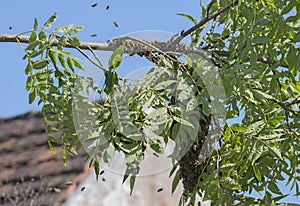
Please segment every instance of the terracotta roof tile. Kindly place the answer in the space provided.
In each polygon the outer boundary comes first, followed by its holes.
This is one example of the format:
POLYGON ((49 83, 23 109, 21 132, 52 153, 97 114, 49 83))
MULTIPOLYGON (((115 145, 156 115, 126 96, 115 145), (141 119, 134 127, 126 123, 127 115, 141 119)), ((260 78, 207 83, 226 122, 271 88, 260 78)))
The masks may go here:
MULTIPOLYGON (((67 156, 67 167, 64 167, 62 160, 54 155, 49 149, 47 141, 47 135, 45 132, 41 112, 34 111, 8 119, 0 119, 0 205, 61 205, 65 200, 69 193, 74 190, 80 182, 86 175, 83 170, 84 166, 84 151, 78 157, 67 156)), ((56 147, 56 150, 59 151, 60 147, 56 147)))

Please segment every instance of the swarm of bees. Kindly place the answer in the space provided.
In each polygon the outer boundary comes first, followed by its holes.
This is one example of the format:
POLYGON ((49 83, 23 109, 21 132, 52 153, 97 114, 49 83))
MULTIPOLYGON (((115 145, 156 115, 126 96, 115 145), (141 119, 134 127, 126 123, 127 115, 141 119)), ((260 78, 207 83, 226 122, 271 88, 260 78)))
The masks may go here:
POLYGON ((205 141, 206 135, 207 137, 209 126, 209 122, 211 121, 204 122, 206 121, 201 120, 200 123, 202 130, 203 131, 198 133, 198 139, 199 144, 194 143, 191 147, 189 151, 179 160, 180 169, 179 170, 185 192, 193 192, 193 191, 196 186, 198 182, 198 180, 201 174, 206 171, 206 169, 205 165, 207 164, 207 160, 202 160, 199 158, 200 152, 205 141))

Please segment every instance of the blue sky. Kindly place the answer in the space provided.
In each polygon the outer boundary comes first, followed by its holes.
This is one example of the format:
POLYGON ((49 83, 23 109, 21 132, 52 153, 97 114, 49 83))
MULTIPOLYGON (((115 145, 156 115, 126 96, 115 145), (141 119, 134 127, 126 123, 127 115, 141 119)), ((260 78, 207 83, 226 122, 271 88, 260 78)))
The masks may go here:
MULTIPOLYGON (((33 20, 36 17, 41 25, 55 12, 59 15, 55 27, 71 24, 85 26, 84 30, 78 34, 82 41, 89 41, 104 42, 115 37, 128 33, 144 30, 159 30, 173 33, 177 33, 192 26, 190 22, 175 14, 180 13, 189 14, 196 18, 200 16, 200 9, 199 0, 191 0, 187 1, 179 0, 153 0, 149 1, 137 0, 129 0, 125 1, 119 0, 66 0, 62 1, 56 0, 49 1, 29 0, 25 1, 2 1, 0 9, 0 33, 9 33, 18 34, 30 30, 33 25, 33 20), (119 26, 118 28, 114 26, 114 21, 118 22, 119 26), (97 37, 89 37, 96 32, 97 37), (110 5, 109 11, 105 9, 107 5, 110 5), (95 7, 90 6, 95 3, 99 4, 95 7), (8 29, 12 26, 12 30, 8 29)), ((30 111, 34 109, 39 109, 36 103, 28 105, 28 95, 25 89, 26 76, 24 74, 24 69, 26 65, 26 61, 22 60, 24 53, 20 46, 16 43, 0 43, 0 59, 1 63, 0 88, 1 95, 0 108, 0 118, 9 117, 30 111)))
MULTIPOLYGON (((90 41, 103 42, 123 34, 144 30, 159 30, 168 32, 177 33, 192 26, 190 22, 183 18, 175 14, 180 13, 186 13, 196 17, 200 16, 200 9, 199 0, 181 1, 183 0, 166 0, 162 1, 154 0, 150 1, 132 0, 123 1, 111 0, 68 0, 60 1, 56 0, 48 1, 29 0, 25 1, 5 1, 1 2, 0 13, 0 33, 9 33, 18 34, 30 30, 32 27, 35 16, 41 25, 56 11, 58 15, 58 19, 54 27, 57 27, 69 24, 82 25, 86 28, 78 34, 82 41, 90 41), (118 28, 114 26, 114 21, 118 22, 119 26, 118 28), (89 37, 96 32, 97 37, 89 37), (95 7, 90 6, 95 3, 99 4, 95 7), (106 10, 106 5, 110 5, 110 9, 106 10), (12 26, 12 30, 8 29, 12 26)), ((35 109, 39 109, 36 104, 29 105, 25 85, 26 77, 23 72, 26 65, 26 61, 22 60, 24 53, 20 46, 16 43, 0 43, 0 59, 1 63, 0 88, 1 95, 0 108, 0 117, 9 117, 35 109)))

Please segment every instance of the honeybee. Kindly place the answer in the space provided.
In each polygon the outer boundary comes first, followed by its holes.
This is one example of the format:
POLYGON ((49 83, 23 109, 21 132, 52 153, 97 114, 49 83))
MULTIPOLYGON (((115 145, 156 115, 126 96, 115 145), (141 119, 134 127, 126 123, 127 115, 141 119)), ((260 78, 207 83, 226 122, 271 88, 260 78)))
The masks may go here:
POLYGON ((115 27, 119 27, 118 23, 115 21, 114 23, 115 27))
POLYGON ((161 188, 156 191, 159 192, 163 191, 163 188, 161 188))
POLYGON ((82 187, 81 190, 81 192, 84 192, 85 188, 86 187, 82 187))
POLYGON ((95 7, 99 4, 97 3, 95 3, 91 5, 91 7, 95 7))
POLYGON ((158 157, 160 156, 156 153, 153 153, 154 156, 158 157))
POLYGON ((110 5, 107 5, 106 8, 107 11, 110 7, 110 5))
POLYGON ((96 34, 91 34, 90 36, 92 37, 96 37, 98 35, 96 34))

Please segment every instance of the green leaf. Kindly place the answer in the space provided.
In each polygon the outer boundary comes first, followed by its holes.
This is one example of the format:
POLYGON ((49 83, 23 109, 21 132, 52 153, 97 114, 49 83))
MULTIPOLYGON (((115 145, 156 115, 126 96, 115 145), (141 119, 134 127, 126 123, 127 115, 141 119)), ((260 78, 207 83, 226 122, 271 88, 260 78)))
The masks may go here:
POLYGON ((233 131, 242 133, 250 131, 249 130, 249 128, 243 125, 237 123, 233 123, 235 124, 232 124, 230 128, 232 129, 230 130, 234 130, 233 131))
POLYGON ((112 161, 114 157, 115 153, 115 149, 112 143, 110 143, 108 148, 106 150, 103 157, 104 162, 110 164, 112 161))
POLYGON ((48 62, 48 60, 46 59, 40 59, 42 60, 34 61, 33 62, 32 66, 33 68, 38 70, 39 69, 45 68, 47 66, 48 62))
POLYGON ((56 153, 55 149, 52 144, 51 141, 48 140, 48 145, 51 152, 55 155, 56 155, 56 153))
POLYGON ((123 177, 122 184, 126 181, 129 176, 129 173, 130 171, 128 167, 127 168, 125 172, 123 177))
POLYGON ((227 127, 224 134, 224 141, 225 143, 229 143, 230 141, 231 134, 230 129, 231 128, 227 127))
POLYGON ((281 14, 282 15, 288 14, 293 8, 295 5, 296 1, 290 1, 286 2, 289 3, 282 9, 281 14))
POLYGON ((57 47, 58 50, 62 51, 65 47, 67 43, 68 39, 65 35, 63 36, 59 39, 59 41, 57 47))
POLYGON ((108 66, 110 70, 115 69, 120 65, 122 61, 122 57, 124 52, 124 46, 120 46, 120 47, 116 49, 110 57, 109 61, 108 66))
POLYGON ((274 146, 271 146, 267 144, 266 145, 271 151, 272 152, 278 157, 282 160, 282 157, 280 149, 274 146))
POLYGON ((264 120, 260 120, 258 121, 253 123, 249 126, 249 130, 250 129, 248 133, 253 134, 251 135, 255 135, 257 134, 263 129, 265 124, 264 120))
POLYGON ((44 30, 49 28, 52 27, 56 20, 57 15, 55 12, 45 23, 42 27, 41 29, 44 30))
POLYGON ((84 69, 79 60, 75 58, 72 58, 73 60, 74 65, 78 68, 80 69, 84 69))
POLYGON ((69 35, 73 35, 81 31, 84 27, 82 26, 77 26, 72 28, 68 31, 66 31, 66 34, 69 35))
POLYGON ((220 182, 223 187, 229 190, 240 190, 241 188, 237 181, 236 180, 229 177, 221 177, 220 182))
POLYGON ((253 170, 256 178, 260 183, 262 179, 262 177, 260 171, 255 165, 252 165, 253 170))
POLYGON ((297 81, 295 85, 291 80, 290 83, 290 84, 293 89, 299 94, 300 94, 300 83, 298 82, 297 81))
POLYGON ((264 146, 262 145, 258 147, 259 148, 255 147, 251 148, 253 149, 253 153, 254 153, 252 157, 251 155, 252 159, 251 164, 254 165, 257 160, 261 157, 264 152, 264 146))
POLYGON ((157 84, 154 88, 156 90, 160 90, 165 89, 169 87, 173 84, 177 83, 177 81, 175 80, 166 80, 168 81, 163 81, 157 84))
POLYGON ((108 94, 112 93, 114 90, 114 85, 117 85, 119 80, 117 72, 113 71, 109 71, 105 73, 105 87, 104 92, 105 90, 106 94, 108 94))
POLYGON ((26 91, 29 91, 32 87, 32 77, 30 76, 29 75, 26 81, 26 91))
POLYGON ((169 174, 169 177, 171 177, 178 167, 178 165, 176 163, 172 168, 169 174))
POLYGON ((177 13, 177 15, 185 18, 191 21, 195 24, 197 24, 198 23, 196 19, 195 19, 191 16, 187 14, 179 13, 177 13))
POLYGON ((71 45, 75 47, 81 46, 80 45, 80 39, 77 37, 70 37, 72 38, 68 38, 70 39, 68 40, 71 45))
POLYGON ((78 154, 76 150, 70 145, 66 147, 68 148, 67 149, 68 153, 74 156, 77 156, 78 154))
POLYGON ((130 196, 132 194, 135 182, 136 176, 134 175, 133 174, 130 178, 130 196))
POLYGON ((66 152, 64 148, 62 148, 62 158, 64 166, 66 167, 66 152))
POLYGON ((189 122, 188 121, 176 116, 172 116, 172 119, 181 124, 192 128, 194 129, 194 125, 189 122))
POLYGON ((264 36, 257 36, 252 39, 253 43, 258 44, 264 44, 269 42, 272 40, 268 37, 264 36))
POLYGON ((272 192, 279 195, 284 195, 282 193, 276 184, 272 181, 271 180, 268 184, 268 189, 272 192))
POLYGON ((211 112, 211 107, 207 99, 203 98, 201 98, 202 110, 202 111, 205 116, 209 116, 211 112))
MULTIPOLYGON (((31 43, 37 39, 37 34, 34 32, 32 32, 30 36, 28 42, 30 46, 30 42, 31 43)), ((29 47, 29 46, 28 45, 28 47, 29 47)), ((28 49, 28 48, 27 47, 27 49, 28 49)))
POLYGON ((32 61, 28 61, 28 63, 24 72, 26 76, 27 74, 28 76, 28 74, 33 72, 32 69, 33 69, 32 66, 32 61))
POLYGON ((99 163, 97 159, 95 159, 94 166, 94 170, 96 177, 97 182, 98 180, 100 168, 99 167, 99 163))
POLYGON ((36 41, 31 41, 33 42, 29 43, 26 49, 27 50, 34 50, 39 44, 40 46, 40 41, 38 40, 34 40, 36 41))
POLYGON ((38 27, 38 22, 36 18, 34 18, 34 22, 33 31, 36 31, 38 27))
POLYGON ((64 33, 70 30, 73 26, 73 24, 68 24, 70 25, 63 26, 56 29, 55 28, 55 32, 62 33, 64 33))
POLYGON ((48 141, 50 141, 52 143, 53 142, 59 145, 62 144, 61 141, 53 136, 48 136, 48 141))
POLYGON ((179 169, 176 173, 176 174, 172 182, 172 194, 173 194, 177 187, 179 183, 180 177, 180 173, 179 169))
POLYGON ((272 200, 272 194, 267 191, 265 194, 263 201, 264 199, 264 205, 275 205, 271 203, 273 203, 272 200))
POLYGON ((150 138, 149 137, 148 142, 150 146, 155 152, 159 153, 163 153, 164 150, 160 140, 158 139, 154 139, 150 138))
POLYGON ((66 68, 66 63, 64 55, 62 53, 58 53, 58 55, 59 61, 64 68, 66 68))
POLYGON ((69 67, 73 72, 75 67, 74 64, 74 63, 71 57, 68 56, 67 59, 67 63, 69 67))
POLYGON ((227 172, 232 169, 237 165, 233 163, 228 163, 220 166, 220 171, 223 172, 227 172))
POLYGON ((30 57, 30 58, 34 58, 35 57, 43 54, 45 50, 44 48, 39 48, 41 49, 36 50, 31 53, 28 53, 30 57))
POLYGON ((158 108, 154 110, 149 114, 148 114, 147 118, 150 119, 154 119, 160 116, 167 114, 167 108, 165 107, 162 107, 158 108))
POLYGON ((39 34, 39 40, 46 40, 47 36, 46 35, 42 30, 39 34))
POLYGON ((55 53, 54 51, 50 49, 49 51, 48 49, 48 55, 51 61, 55 66, 57 61, 56 55, 56 51, 55 53))

